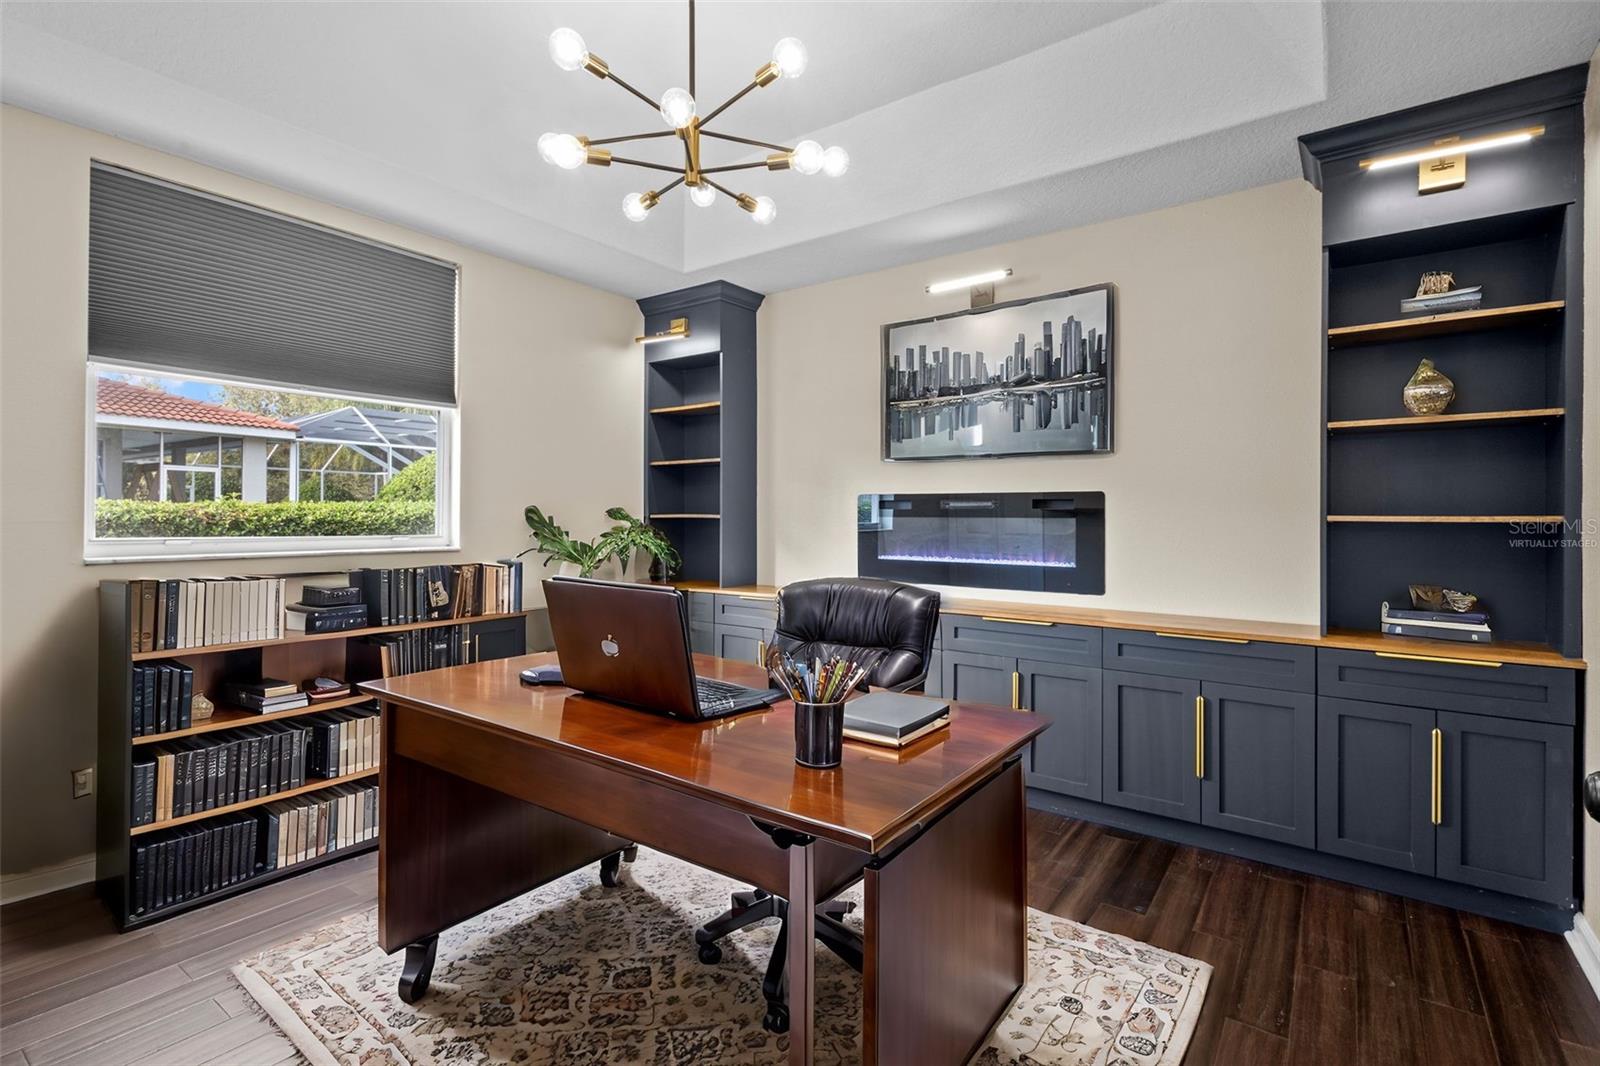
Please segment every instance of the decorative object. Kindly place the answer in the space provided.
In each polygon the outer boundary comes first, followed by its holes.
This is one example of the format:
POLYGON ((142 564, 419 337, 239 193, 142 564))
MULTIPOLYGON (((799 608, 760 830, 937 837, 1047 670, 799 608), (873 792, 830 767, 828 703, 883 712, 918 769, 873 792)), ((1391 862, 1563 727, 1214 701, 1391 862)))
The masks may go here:
POLYGON ((1455 394, 1454 382, 1436 369, 1431 359, 1422 359, 1403 390, 1402 398, 1405 407, 1414 415, 1430 415, 1442 413, 1454 398, 1455 394))
POLYGON ((1113 285, 1104 284, 883 326, 884 458, 891 460, 968 458, 1112 451, 1113 285))
POLYGON ((1429 271, 1422 275, 1414 297, 1400 301, 1401 313, 1414 313, 1421 312, 1434 313, 1475 309, 1480 306, 1483 294, 1481 285, 1456 289, 1453 273, 1446 271, 1429 271))
POLYGON ((836 178, 847 171, 850 157, 842 147, 827 147, 807 138, 791 146, 716 132, 705 128, 720 114, 750 92, 784 78, 797 78, 804 72, 808 59, 805 47, 797 38, 785 37, 775 44, 770 61, 757 70, 751 81, 703 117, 696 99, 695 13, 694 0, 689 0, 687 89, 673 86, 655 99, 619 78, 603 60, 589 51, 581 35, 571 28, 556 29, 549 38, 550 58, 565 71, 586 70, 603 80, 610 80, 645 103, 666 125, 668 129, 596 139, 564 133, 544 133, 538 140, 539 153, 549 163, 570 171, 586 164, 604 167, 626 165, 677 175, 656 189, 629 193, 623 200, 622 211, 628 220, 642 223, 670 190, 684 184, 694 205, 707 208, 721 194, 749 213, 757 223, 768 224, 777 216, 773 198, 732 192, 708 176, 745 169, 793 170, 805 176, 820 172, 836 178), (702 164, 701 141, 703 137, 771 150, 763 160, 706 167, 702 164), (672 136, 682 142, 682 153, 673 151, 671 164, 613 155, 606 145, 672 136))
POLYGON ((797 702, 793 703, 796 750, 795 759, 799 765, 817 769, 830 769, 839 767, 842 757, 844 700, 822 703, 797 702))
POLYGON ((199 722, 211 718, 215 709, 214 703, 201 693, 193 693, 191 705, 191 722, 199 722))
POLYGON ((1526 143, 1545 133, 1543 124, 1466 139, 1455 136, 1438 139, 1429 147, 1402 151, 1378 157, 1359 160, 1360 169, 1375 171, 1413 164, 1418 166, 1418 194, 1437 192, 1460 187, 1466 183, 1466 155, 1475 151, 1526 143))
POLYGON ((616 525, 589 542, 576 539, 536 505, 529 505, 525 510, 525 520, 537 545, 518 553, 518 557, 534 552, 544 555, 546 567, 553 562, 560 564, 558 574, 591 577, 612 559, 618 562, 621 579, 633 580, 635 554, 642 551, 661 561, 669 576, 681 562, 681 558, 668 539, 659 529, 637 518, 621 506, 610 508, 605 513, 616 525))
MULTIPOLYGON (((779 925, 762 922, 725 940, 725 956, 715 968, 696 963, 693 930, 713 915, 740 883, 642 847, 615 890, 601 887, 592 867, 568 875, 457 925, 441 935, 429 995, 413 1007, 400 1000, 395 986, 403 958, 385 955, 376 944, 376 910, 354 914, 265 952, 232 970, 247 992, 313 1064, 457 1062, 700 1062, 731 1066, 780 1066, 788 1061, 787 1039, 762 1030, 761 977, 779 925)), ((1191 1040, 1207 991, 1212 967, 1199 961, 1035 910, 1028 911, 1028 981, 973 1061, 989 1066, 1083 1066, 1114 1061, 1140 1066, 1178 1066, 1191 1040)), ((819 944, 814 961, 819 1027, 815 1061, 821 1066, 860 1062, 861 977, 819 944)), ((860 931, 860 907, 843 921, 860 931)), ((860 902, 859 885, 843 897, 860 902)))
POLYGON ((1446 611, 1461 613, 1472 611, 1478 602, 1478 597, 1473 594, 1449 589, 1434 585, 1411 584, 1408 588, 1410 599, 1414 608, 1419 610, 1446 611))
POLYGON ((835 768, 841 761, 845 701, 882 657, 881 653, 872 653, 859 660, 847 660, 837 654, 825 661, 819 658, 806 662, 798 661, 782 649, 768 645, 764 665, 772 679, 794 703, 795 755, 797 764, 814 768, 835 768))

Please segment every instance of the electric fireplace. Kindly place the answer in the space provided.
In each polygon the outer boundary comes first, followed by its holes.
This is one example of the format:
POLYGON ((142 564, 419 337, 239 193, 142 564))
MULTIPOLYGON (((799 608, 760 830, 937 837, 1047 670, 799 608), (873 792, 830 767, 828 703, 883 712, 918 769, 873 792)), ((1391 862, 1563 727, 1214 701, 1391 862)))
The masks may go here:
POLYGON ((922 584, 1089 594, 1104 593, 1104 493, 864 494, 858 497, 858 574, 922 584))

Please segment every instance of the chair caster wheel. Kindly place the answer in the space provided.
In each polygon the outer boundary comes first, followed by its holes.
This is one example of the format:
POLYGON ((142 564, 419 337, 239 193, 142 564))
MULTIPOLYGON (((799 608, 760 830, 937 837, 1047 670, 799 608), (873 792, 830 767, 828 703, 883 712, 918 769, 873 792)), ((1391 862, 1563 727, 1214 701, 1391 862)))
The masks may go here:
POLYGON ((720 962, 723 954, 719 945, 714 942, 698 945, 698 957, 700 962, 707 965, 714 965, 720 962))
POLYGON ((789 1014, 787 1006, 783 1004, 769 1004, 768 1008, 762 1023, 764 1029, 775 1034, 783 1034, 789 1030, 789 1014))
POLYGON ((622 852, 617 852, 603 858, 601 861, 599 874, 602 885, 607 888, 616 888, 620 882, 618 877, 623 857, 622 852))

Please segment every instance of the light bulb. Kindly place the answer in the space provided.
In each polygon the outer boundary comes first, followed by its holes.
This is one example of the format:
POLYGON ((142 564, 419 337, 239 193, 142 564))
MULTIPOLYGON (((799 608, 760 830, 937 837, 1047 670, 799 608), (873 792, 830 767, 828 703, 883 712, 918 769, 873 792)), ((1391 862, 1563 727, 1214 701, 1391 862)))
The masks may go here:
POLYGON ((825 155, 823 148, 817 141, 807 139, 801 141, 794 147, 791 158, 791 168, 803 175, 813 175, 823 167, 825 155))
POLYGON ((807 67, 808 55, 805 46, 798 38, 786 37, 775 43, 772 54, 772 61, 777 65, 782 76, 788 78, 798 78, 807 67))
POLYGON ((776 204, 770 196, 760 196, 755 199, 756 207, 751 213, 755 222, 762 225, 770 224, 775 218, 776 214, 776 204))
POLYGON ((641 193, 630 193, 623 199, 623 213, 628 220, 635 222, 641 222, 646 219, 649 209, 641 193))
POLYGON ((576 30, 564 27, 553 31, 548 40, 550 57, 562 70, 573 71, 582 68, 588 59, 589 54, 582 36, 576 30))
POLYGON ((689 197, 696 206, 703 207, 710 207, 716 199, 716 191, 708 184, 689 187, 689 197))
POLYGON ((822 153, 822 170, 828 177, 838 177, 846 173, 849 165, 849 156, 845 149, 839 146, 831 146, 822 153))
POLYGON ((696 113, 696 103, 691 94, 683 88, 674 87, 667 90, 660 99, 660 113, 669 126, 675 129, 681 129, 689 125, 696 113))
POLYGON ((587 157, 587 150, 574 135, 563 133, 548 133, 541 136, 538 143, 540 154, 546 161, 563 169, 571 170, 583 165, 587 157))

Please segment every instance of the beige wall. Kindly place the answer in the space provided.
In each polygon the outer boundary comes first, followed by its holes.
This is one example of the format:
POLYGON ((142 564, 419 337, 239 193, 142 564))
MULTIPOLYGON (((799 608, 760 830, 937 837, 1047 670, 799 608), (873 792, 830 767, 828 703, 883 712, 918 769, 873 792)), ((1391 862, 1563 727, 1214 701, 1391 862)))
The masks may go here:
POLYGON ((856 572, 853 501, 862 491, 1101 490, 1107 495, 1106 595, 1046 597, 1055 601, 1123 609, 1315 623, 1319 620, 1320 199, 1308 184, 1298 179, 1192 204, 768 296, 759 313, 761 575, 768 581, 856 572), (1116 284, 1115 452, 1110 455, 925 463, 884 463, 880 458, 880 326, 966 307, 965 292, 932 297, 922 291, 929 281, 1007 265, 1015 271, 996 298, 1013 299, 1110 281, 1116 284))
POLYGON ((0 527, 0 873, 15 875, 70 863, 94 851, 93 799, 71 800, 70 770, 95 764, 96 583, 108 579, 214 573, 497 558, 526 547, 522 506, 538 501, 582 536, 602 529, 607 505, 639 506, 640 497, 642 361, 631 339, 640 323, 637 307, 624 298, 8 106, 0 119, 0 527), (461 552, 426 556, 332 557, 310 561, 85 566, 82 561, 89 160, 102 159, 453 261, 462 266, 459 351, 461 552), (595 447, 603 441, 603 460, 593 461, 595 447))

